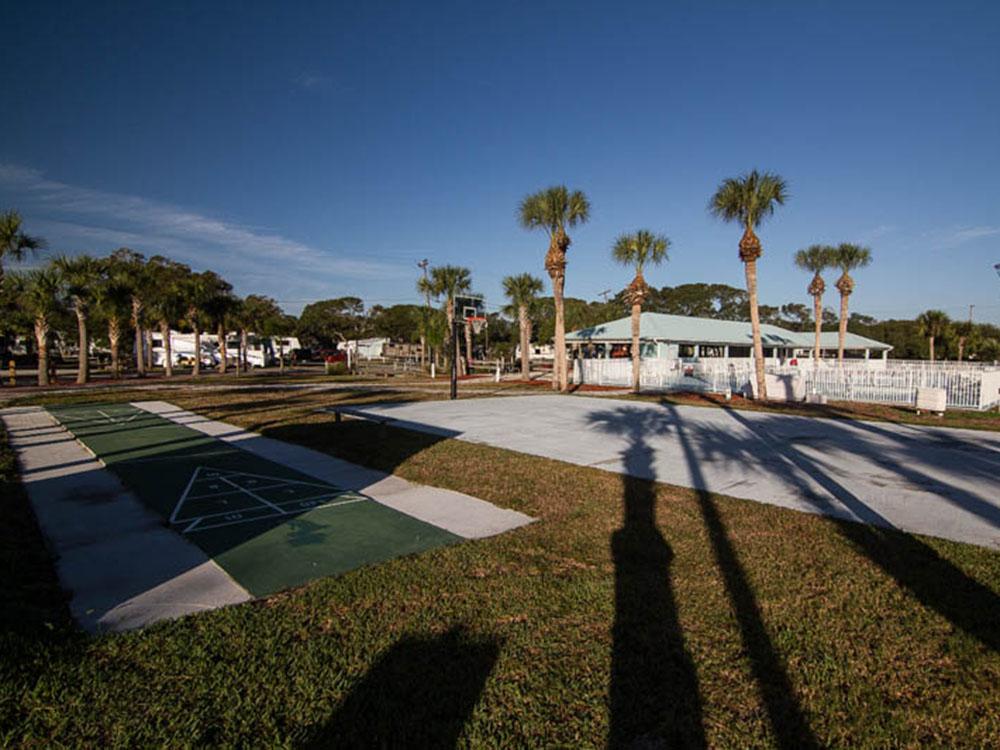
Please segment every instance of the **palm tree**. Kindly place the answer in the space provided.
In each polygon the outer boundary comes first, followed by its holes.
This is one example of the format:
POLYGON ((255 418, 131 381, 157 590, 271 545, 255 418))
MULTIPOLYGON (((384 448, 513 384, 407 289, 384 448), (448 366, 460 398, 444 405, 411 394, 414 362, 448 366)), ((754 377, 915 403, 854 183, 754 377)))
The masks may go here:
POLYGON ((456 311, 455 306, 455 300, 458 295, 468 293, 471 289, 471 272, 465 267, 447 265, 432 268, 430 274, 430 291, 437 298, 445 298, 445 312, 448 328, 447 341, 452 342, 456 311))
POLYGON ((813 245, 805 249, 800 249, 795 256, 795 263, 798 268, 814 273, 813 277, 807 289, 807 293, 813 297, 814 304, 815 336, 813 359, 814 367, 819 365, 823 311, 822 298, 825 291, 825 282, 822 277, 822 272, 834 265, 834 257, 836 249, 827 245, 813 245))
POLYGON ((935 340, 945 333, 951 321, 949 317, 945 312, 938 310, 928 310, 921 314, 917 319, 921 335, 928 339, 929 353, 930 361, 935 362, 935 340))
POLYGON ((72 308, 77 320, 79 349, 77 383, 82 384, 89 382, 89 339, 88 320, 90 304, 95 300, 97 288, 100 282, 102 270, 101 263, 87 254, 73 257, 61 256, 54 261, 54 266, 59 272, 72 308))
POLYGON ((111 353, 111 366, 113 377, 117 378, 121 377, 120 352, 120 344, 123 325, 130 315, 133 289, 128 267, 120 263, 114 254, 100 262, 102 271, 100 279, 95 291, 95 301, 100 314, 107 322, 109 346, 111 353))
POLYGON ((631 347, 633 392, 639 393, 640 388, 641 361, 640 340, 641 306, 649 291, 649 287, 643 276, 643 269, 648 264, 659 264, 667 258, 667 251, 671 241, 664 235, 655 235, 649 230, 642 229, 630 234, 624 234, 618 237, 612 248, 612 255, 615 261, 625 266, 634 266, 636 270, 635 277, 626 290, 626 296, 631 306, 631 328, 632 342, 631 347))
POLYGON ((538 294, 544 289, 542 280, 528 273, 522 273, 517 275, 507 276, 502 281, 504 293, 510 301, 509 305, 504 308, 504 313, 509 316, 517 316, 519 324, 521 361, 522 375, 526 380, 530 380, 530 358, 531 322, 530 313, 536 304, 538 294))
POLYGON ((195 355, 192 368, 192 377, 198 377, 201 373, 202 356, 201 339, 202 329, 208 320, 213 318, 209 311, 214 299, 221 294, 229 294, 233 287, 212 271, 207 271, 200 273, 192 273, 184 283, 184 294, 187 308, 186 313, 187 322, 193 329, 195 355))
POLYGON ((754 231, 765 218, 773 214, 776 206, 784 204, 788 197, 787 186, 783 178, 775 174, 753 170, 737 178, 729 178, 723 181, 710 201, 709 209, 712 214, 725 221, 738 222, 744 229, 739 245, 739 257, 744 264, 751 319, 757 390, 759 398, 766 399, 763 349, 760 328, 757 287, 757 261, 762 255, 762 245, 754 231))
MULTIPOLYGON (((8 211, 0 214, 0 290, 4 285, 4 261, 8 258, 15 261, 21 261, 28 253, 34 253, 45 247, 45 240, 28 235, 22 230, 22 221, 20 215, 14 211, 8 211)), ((7 340, 5 331, 0 338, 0 355, 4 355, 7 351, 7 340)))
POLYGON ((187 266, 161 256, 153 256, 149 261, 148 265, 153 283, 150 306, 153 319, 157 321, 163 339, 164 355, 164 377, 173 377, 173 357, 170 330, 186 314, 185 283, 191 272, 187 266))
POLYGON ((151 270, 147 265, 144 256, 128 248, 122 247, 111 254, 110 261, 121 273, 127 281, 130 291, 130 316, 134 334, 135 361, 137 375, 144 378, 146 371, 146 339, 144 328, 147 321, 146 301, 151 292, 151 270))
POLYGON ((62 311, 62 281, 56 268, 50 265, 48 268, 34 270, 24 275, 24 303, 32 316, 38 357, 37 376, 39 386, 49 386, 49 373, 48 342, 54 317, 62 311))
POLYGON ((840 243, 832 254, 833 265, 841 269, 842 273, 835 285, 840 292, 841 296, 838 342, 838 363, 843 362, 848 320, 848 298, 854 291, 855 283, 850 274, 851 270, 868 266, 871 261, 871 252, 869 248, 849 243, 840 243))
POLYGON ((4 260, 9 259, 20 262, 27 254, 36 252, 44 248, 46 244, 42 238, 30 236, 22 230, 22 220, 20 215, 15 211, 10 210, 0 214, 0 285, 2 285, 4 276, 4 260))
POLYGON ((227 325, 236 308, 237 300, 232 292, 232 286, 220 278, 219 283, 214 289, 212 293, 204 303, 205 314, 215 327, 219 344, 219 354, 220 358, 218 368, 220 374, 226 374, 227 368, 227 358, 226 337, 227 325))
POLYGON ((529 230, 544 229, 550 240, 545 260, 545 267, 552 281, 555 315, 553 387, 564 391, 568 389, 568 375, 566 363, 564 294, 566 263, 566 255, 571 240, 566 230, 586 222, 590 214, 590 203, 582 191, 571 192, 563 185, 551 187, 526 196, 519 205, 519 219, 522 227, 529 230))

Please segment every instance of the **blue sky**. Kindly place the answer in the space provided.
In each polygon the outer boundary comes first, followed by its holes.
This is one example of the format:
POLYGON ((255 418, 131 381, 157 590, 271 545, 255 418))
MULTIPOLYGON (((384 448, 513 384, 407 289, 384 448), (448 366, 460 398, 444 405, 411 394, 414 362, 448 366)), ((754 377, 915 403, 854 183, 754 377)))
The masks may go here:
POLYGON ((105 253, 123 244, 222 272, 244 293, 267 292, 297 312, 305 301, 348 294, 384 304, 415 300, 416 260, 467 265, 491 306, 500 303, 500 278, 528 270, 541 276, 546 239, 519 229, 514 208, 525 193, 557 182, 586 191, 593 204, 593 220, 572 235, 566 293, 587 298, 625 286, 631 275, 610 261, 610 243, 622 232, 647 226, 672 238, 670 262, 647 275, 655 286, 699 281, 744 284, 736 252, 739 230, 709 218, 705 204, 720 180, 754 167, 780 172, 789 182, 791 199, 762 230, 761 295, 764 302, 806 301, 807 276, 790 265, 795 249, 816 242, 858 241, 871 246, 876 262, 859 273, 852 309, 881 317, 911 316, 932 306, 963 318, 972 302, 978 319, 1000 322, 1000 185, 1000 8, 997 2, 906 3, 776 2, 512 3, 5 3, 0 72, 6 96, 0 123, 0 208, 16 207, 56 251, 105 253))

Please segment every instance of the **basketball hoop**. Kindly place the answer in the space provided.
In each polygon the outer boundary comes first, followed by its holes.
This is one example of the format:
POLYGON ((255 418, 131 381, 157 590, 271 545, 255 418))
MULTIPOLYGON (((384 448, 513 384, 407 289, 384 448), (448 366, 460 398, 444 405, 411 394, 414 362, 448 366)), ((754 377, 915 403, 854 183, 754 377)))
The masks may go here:
POLYGON ((471 326, 473 333, 477 335, 487 326, 487 318, 482 316, 471 316, 466 318, 467 323, 471 326))

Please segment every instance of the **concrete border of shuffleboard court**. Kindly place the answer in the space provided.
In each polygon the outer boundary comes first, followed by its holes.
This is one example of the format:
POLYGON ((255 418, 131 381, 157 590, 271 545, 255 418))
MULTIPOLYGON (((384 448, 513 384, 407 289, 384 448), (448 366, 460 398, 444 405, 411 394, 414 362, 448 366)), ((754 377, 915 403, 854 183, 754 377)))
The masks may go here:
POLYGON ((126 489, 116 477, 62 425, 42 407, 17 407, 0 410, 10 441, 20 462, 20 475, 40 527, 52 553, 62 587, 69 595, 69 609, 75 620, 88 632, 121 631, 253 599, 251 595, 192 542, 164 526, 163 520, 126 489))
POLYGON ((356 491, 386 506, 467 539, 485 538, 529 524, 536 519, 517 511, 501 508, 483 500, 455 491, 415 484, 394 475, 356 465, 314 450, 268 438, 226 423, 212 420, 162 401, 132 402, 136 407, 236 446, 241 449, 346 490, 356 491))

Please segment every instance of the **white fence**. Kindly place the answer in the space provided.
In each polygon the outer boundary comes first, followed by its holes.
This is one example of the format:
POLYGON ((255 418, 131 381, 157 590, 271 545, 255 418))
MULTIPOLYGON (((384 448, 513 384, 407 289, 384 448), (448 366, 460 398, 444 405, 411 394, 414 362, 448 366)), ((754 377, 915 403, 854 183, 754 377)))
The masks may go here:
MULTIPOLYGON (((916 389, 920 387, 942 388, 946 391, 948 408, 983 410, 1000 406, 1000 368, 978 364, 942 362, 901 362, 876 360, 870 363, 866 361, 821 362, 818 367, 807 361, 800 366, 768 367, 767 371, 776 374, 798 374, 804 379, 805 392, 821 394, 832 400, 909 405, 915 404, 916 389)), ((647 359, 641 362, 640 384, 643 389, 672 391, 721 392, 744 392, 749 389, 753 376, 752 360, 706 361, 687 363, 679 360, 647 359)), ((573 382, 603 385, 630 386, 632 381, 631 361, 626 359, 586 359, 574 361, 573 382)))

